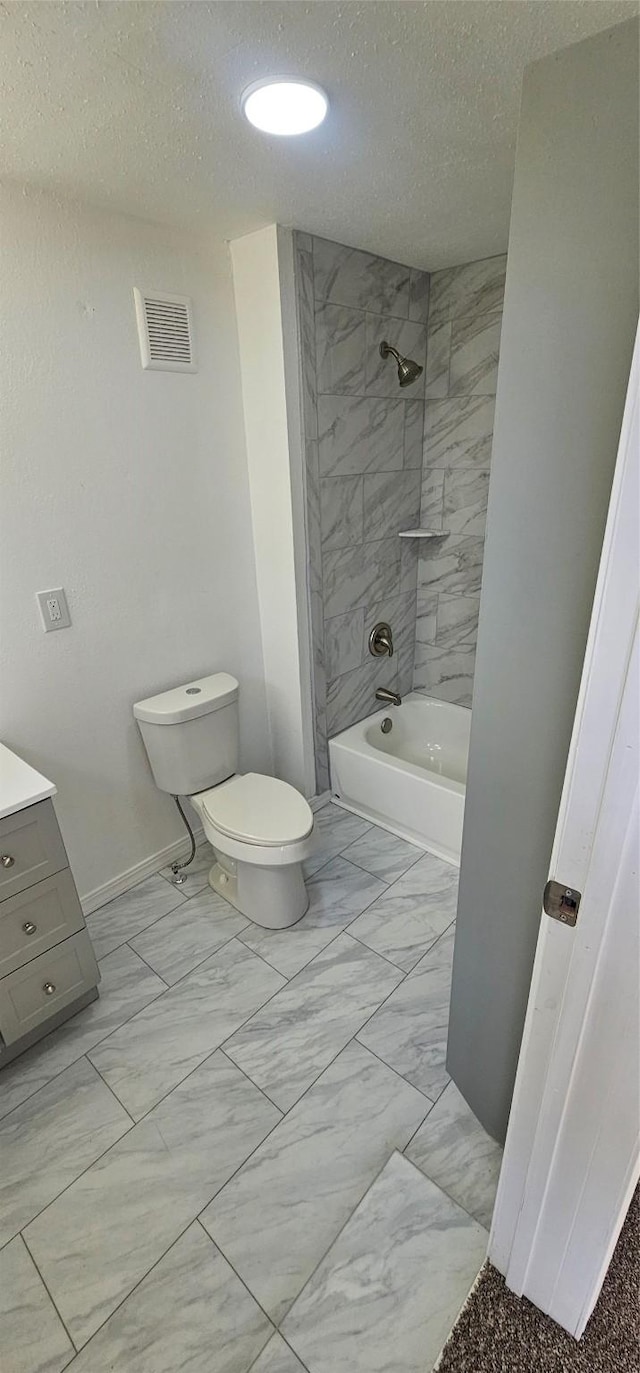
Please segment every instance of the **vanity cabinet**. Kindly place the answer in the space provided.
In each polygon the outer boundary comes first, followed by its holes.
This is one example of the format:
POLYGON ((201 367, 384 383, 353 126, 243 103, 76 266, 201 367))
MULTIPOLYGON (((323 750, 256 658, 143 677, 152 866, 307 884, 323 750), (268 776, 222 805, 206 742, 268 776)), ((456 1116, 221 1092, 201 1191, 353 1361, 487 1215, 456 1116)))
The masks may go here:
POLYGON ((51 798, 56 788, 0 744, 0 795, 5 813, 0 816, 0 1068, 65 1019, 96 998, 100 976, 51 798))

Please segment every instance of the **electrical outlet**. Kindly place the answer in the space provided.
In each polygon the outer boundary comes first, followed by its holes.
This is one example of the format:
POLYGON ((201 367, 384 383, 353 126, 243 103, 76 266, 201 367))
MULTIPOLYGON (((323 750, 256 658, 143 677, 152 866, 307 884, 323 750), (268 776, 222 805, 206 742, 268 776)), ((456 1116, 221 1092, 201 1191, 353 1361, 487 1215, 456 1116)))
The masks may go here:
POLYGON ((55 588, 36 593, 36 597, 39 607, 44 631, 48 633, 54 630, 70 627, 71 621, 64 588, 55 588))

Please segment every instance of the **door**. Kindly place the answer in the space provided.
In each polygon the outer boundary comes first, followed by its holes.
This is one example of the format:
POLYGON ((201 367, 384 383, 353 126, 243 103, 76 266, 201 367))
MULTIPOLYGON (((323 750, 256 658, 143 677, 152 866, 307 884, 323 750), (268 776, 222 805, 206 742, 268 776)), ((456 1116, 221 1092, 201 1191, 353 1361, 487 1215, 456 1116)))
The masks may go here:
POLYGON ((574 927, 543 914, 488 1254, 514 1292, 525 1295, 578 1338, 595 1304, 639 1174, 640 1100, 638 957, 639 897, 638 893, 639 659, 638 630, 639 586, 640 347, 637 336, 589 637, 549 876, 581 894, 574 927))

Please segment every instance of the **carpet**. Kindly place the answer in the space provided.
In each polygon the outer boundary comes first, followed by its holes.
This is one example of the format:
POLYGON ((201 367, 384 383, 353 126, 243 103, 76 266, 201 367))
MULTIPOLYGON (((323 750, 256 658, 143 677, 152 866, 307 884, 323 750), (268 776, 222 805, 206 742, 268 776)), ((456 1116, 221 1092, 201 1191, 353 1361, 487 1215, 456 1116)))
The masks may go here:
POLYGON ((525 1298, 519 1299, 507 1289, 503 1277, 489 1263, 485 1264, 477 1283, 446 1344, 437 1367, 439 1373, 613 1373, 633 1373, 640 1368, 640 1193, 637 1189, 622 1230, 601 1292, 582 1339, 578 1342, 525 1298))

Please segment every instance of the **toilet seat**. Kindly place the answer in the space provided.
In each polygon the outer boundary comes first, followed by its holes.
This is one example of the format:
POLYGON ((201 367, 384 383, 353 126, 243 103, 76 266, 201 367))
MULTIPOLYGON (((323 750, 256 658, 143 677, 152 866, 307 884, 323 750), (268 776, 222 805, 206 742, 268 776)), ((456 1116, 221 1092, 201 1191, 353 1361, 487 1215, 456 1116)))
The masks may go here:
POLYGON ((310 836, 313 825, 313 815, 307 801, 293 786, 267 775, 249 773, 235 776, 228 781, 201 793, 199 799, 205 816, 220 834, 237 843, 268 848, 278 848, 298 843, 310 836))

